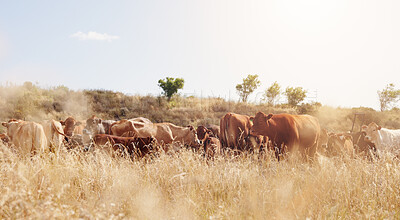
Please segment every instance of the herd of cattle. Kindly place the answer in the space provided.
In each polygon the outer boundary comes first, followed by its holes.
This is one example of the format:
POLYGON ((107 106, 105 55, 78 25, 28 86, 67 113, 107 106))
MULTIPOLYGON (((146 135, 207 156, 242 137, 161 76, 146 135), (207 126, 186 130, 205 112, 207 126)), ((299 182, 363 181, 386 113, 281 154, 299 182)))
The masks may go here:
POLYGON ((363 126, 361 132, 351 133, 328 133, 326 129, 321 128, 317 118, 307 115, 275 114, 266 114, 259 112, 253 117, 232 113, 225 114, 220 120, 220 125, 198 126, 196 130, 192 125, 185 127, 178 126, 171 123, 153 123, 148 119, 141 117, 117 121, 111 120, 103 120, 94 116, 84 121, 77 121, 72 116, 63 121, 49 120, 39 123, 12 119, 1 124, 7 128, 7 134, 0 134, 0 138, 4 143, 13 148, 21 155, 29 155, 51 151, 56 153, 64 149, 78 146, 86 151, 96 147, 106 148, 111 151, 123 150, 131 155, 142 156, 152 151, 162 150, 167 152, 174 143, 201 151, 209 158, 222 154, 229 149, 235 152, 264 152, 268 150, 273 153, 279 159, 284 153, 299 154, 305 160, 312 160, 317 153, 327 156, 342 156, 346 155, 350 157, 360 154, 371 156, 383 151, 394 152, 400 147, 400 130, 393 130, 382 128, 373 122, 367 126, 363 126))

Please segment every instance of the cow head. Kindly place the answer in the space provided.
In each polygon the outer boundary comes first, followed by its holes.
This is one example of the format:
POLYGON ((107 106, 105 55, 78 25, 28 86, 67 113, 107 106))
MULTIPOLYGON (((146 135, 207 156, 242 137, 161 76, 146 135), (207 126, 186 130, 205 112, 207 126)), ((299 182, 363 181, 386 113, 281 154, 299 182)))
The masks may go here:
POLYGON ((68 136, 72 136, 74 133, 74 131, 75 127, 80 125, 82 123, 77 121, 72 117, 68 117, 65 121, 60 121, 60 122, 64 127, 65 125, 64 130, 64 134, 68 136))
POLYGON ((368 126, 364 125, 362 127, 362 131, 366 133, 365 138, 367 141, 370 141, 376 144, 379 139, 380 133, 379 135, 379 130, 381 130, 381 126, 377 125, 375 122, 371 122, 368 126))
POLYGON ((7 128, 7 136, 12 140, 14 135, 16 132, 19 126, 23 121, 21 120, 12 119, 7 122, 2 122, 2 125, 7 128))
POLYGON ((102 124, 102 119, 98 118, 94 115, 92 117, 86 120, 86 129, 94 135, 97 134, 101 133, 105 133, 104 128, 104 126, 102 124))
POLYGON ((265 131, 266 133, 268 126, 269 128, 269 121, 273 116, 273 114, 271 114, 267 115, 262 112, 258 112, 255 116, 256 117, 250 117, 253 118, 253 124, 250 130, 250 134, 253 135, 265 135, 265 131))
POLYGON ((198 139, 202 142, 207 138, 208 134, 208 129, 204 126, 198 126, 197 131, 197 135, 198 139))
POLYGON ((200 144, 200 140, 198 138, 196 130, 193 126, 190 125, 186 127, 190 128, 189 129, 188 138, 189 136, 189 142, 192 142, 189 144, 192 144, 196 146, 199 146, 200 144))

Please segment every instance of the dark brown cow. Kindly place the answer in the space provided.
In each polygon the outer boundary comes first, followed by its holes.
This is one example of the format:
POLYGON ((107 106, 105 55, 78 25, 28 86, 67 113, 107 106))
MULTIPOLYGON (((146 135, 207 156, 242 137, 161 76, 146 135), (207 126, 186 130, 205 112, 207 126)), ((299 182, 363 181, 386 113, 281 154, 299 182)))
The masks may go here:
POLYGON ((356 154, 365 156, 369 158, 373 155, 376 155, 376 149, 375 144, 365 138, 366 137, 366 133, 364 132, 356 132, 352 134, 353 142, 356 154))
POLYGON ((207 159, 210 159, 221 154, 221 145, 220 140, 214 137, 209 137, 204 140, 204 153, 207 159))
POLYGON ((267 136, 274 145, 278 148, 281 153, 288 152, 295 152, 300 151, 301 155, 306 159, 313 159, 319 142, 320 130, 320 126, 318 121, 315 117, 307 115, 273 114, 267 115, 259 111, 255 116, 252 127, 249 132, 254 135, 260 135, 267 136))
POLYGON ((250 128, 252 127, 252 123, 249 116, 232 113, 228 113, 222 117, 220 121, 220 138, 223 147, 234 149, 242 150, 253 150, 260 147, 260 142, 261 144, 262 137, 257 137, 250 134, 250 128))
POLYGON ((152 145, 155 140, 151 137, 144 138, 132 137, 122 137, 104 134, 96 134, 93 138, 93 142, 97 145, 105 145, 108 143, 110 143, 114 151, 120 150, 124 150, 119 146, 123 146, 129 154, 129 155, 133 156, 135 155, 139 156, 143 156, 149 153, 153 150, 153 146, 152 145))

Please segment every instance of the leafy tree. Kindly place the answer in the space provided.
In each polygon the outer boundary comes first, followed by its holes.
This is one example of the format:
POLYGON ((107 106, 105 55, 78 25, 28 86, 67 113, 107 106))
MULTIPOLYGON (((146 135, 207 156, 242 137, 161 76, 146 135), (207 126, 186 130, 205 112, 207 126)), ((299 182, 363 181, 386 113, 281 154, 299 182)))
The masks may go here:
POLYGON ((170 77, 166 77, 165 80, 161 79, 158 82, 158 86, 162 88, 163 90, 163 96, 164 94, 167 98, 169 102, 170 101, 172 96, 180 89, 182 89, 184 85, 184 79, 180 78, 175 78, 177 79, 170 77))
POLYGON ((291 87, 287 87, 284 93, 287 96, 288 104, 294 107, 296 106, 305 99, 307 90, 306 92, 302 87, 297 87, 295 88, 291 87))
POLYGON ((274 106, 279 100, 279 99, 281 92, 281 86, 275 81, 271 86, 266 89, 264 96, 264 100, 267 100, 269 104, 274 106))
POLYGON ((394 84, 390 83, 392 84, 385 85, 387 86, 381 91, 378 90, 378 94, 380 103, 380 107, 382 112, 386 110, 395 102, 397 102, 400 94, 400 90, 396 90, 394 84))
POLYGON ((249 74, 246 78, 244 78, 242 83, 236 85, 236 89, 240 97, 240 100, 243 102, 247 102, 248 96, 252 93, 253 93, 255 89, 257 89, 260 84, 260 81, 257 74, 253 75, 249 74))

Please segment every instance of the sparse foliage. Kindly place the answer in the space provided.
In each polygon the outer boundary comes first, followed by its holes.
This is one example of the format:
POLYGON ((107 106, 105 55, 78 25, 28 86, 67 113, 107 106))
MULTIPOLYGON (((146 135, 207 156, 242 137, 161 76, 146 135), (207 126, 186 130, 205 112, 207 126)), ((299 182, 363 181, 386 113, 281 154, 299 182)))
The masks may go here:
POLYGON ((236 85, 236 89, 240 97, 240 100, 243 102, 247 102, 248 98, 248 96, 256 90, 260 84, 260 81, 257 74, 253 75, 249 74, 246 78, 244 78, 242 83, 236 85))
POLYGON ((295 107, 306 98, 306 92, 308 92, 301 87, 297 87, 295 88, 291 87, 287 87, 284 93, 287 97, 288 104, 293 107, 295 107))
POLYGON ((158 86, 162 88, 163 90, 163 96, 164 94, 167 98, 169 102, 170 101, 172 96, 177 93, 178 90, 183 88, 184 84, 184 79, 182 78, 178 78, 166 77, 165 80, 161 79, 158 82, 158 86))
POLYGON ((268 104, 275 106, 279 100, 279 99, 281 92, 281 86, 275 81, 271 86, 266 89, 264 96, 264 100, 267 100, 268 104))
POLYGON ((394 84, 390 83, 392 84, 389 84, 381 91, 378 90, 378 94, 380 103, 380 108, 382 112, 386 110, 390 107, 396 102, 398 101, 400 94, 400 90, 396 90, 394 84))

